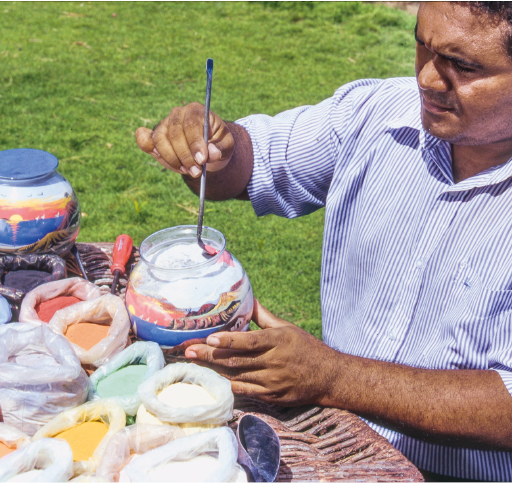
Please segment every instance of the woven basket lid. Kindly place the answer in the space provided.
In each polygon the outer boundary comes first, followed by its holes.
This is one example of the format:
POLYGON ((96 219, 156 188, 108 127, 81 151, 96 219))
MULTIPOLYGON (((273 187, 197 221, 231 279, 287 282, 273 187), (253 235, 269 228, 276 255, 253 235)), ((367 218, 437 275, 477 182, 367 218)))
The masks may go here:
POLYGON ((43 176, 55 171, 59 163, 57 158, 53 155, 47 152, 41 150, 24 148, 22 149, 15 149, 0 151, 0 178, 15 180, 22 180, 31 179, 43 176))

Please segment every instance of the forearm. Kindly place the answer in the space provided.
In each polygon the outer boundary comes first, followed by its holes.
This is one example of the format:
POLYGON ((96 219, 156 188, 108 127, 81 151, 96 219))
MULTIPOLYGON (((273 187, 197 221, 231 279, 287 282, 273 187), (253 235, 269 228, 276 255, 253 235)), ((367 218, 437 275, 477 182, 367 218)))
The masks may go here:
POLYGON ((311 404, 350 410, 379 424, 433 443, 476 447, 486 449, 512 450, 512 398, 498 373, 491 370, 430 370, 358 357, 338 352, 302 329, 273 315, 255 299, 253 321, 263 330, 244 332, 219 332, 209 336, 206 344, 196 344, 188 347, 185 354, 188 358, 206 363, 232 381, 233 391, 237 394, 260 399, 271 403, 288 406, 311 404))
MULTIPOLYGON (((249 135, 243 127, 232 123, 226 123, 234 139, 234 149, 233 154, 228 164, 221 171, 207 172, 207 180, 205 194, 207 199, 216 201, 234 199, 232 198, 247 200, 249 199, 247 188, 252 175, 253 166, 254 160, 253 156, 252 143, 249 135)), ((200 178, 193 178, 187 175, 183 175, 184 181, 195 194, 199 194, 200 182, 200 178)))
POLYGON ((392 429, 436 443, 512 450, 512 398, 496 371, 470 370, 427 370, 351 356, 337 353, 336 360, 330 362, 332 377, 326 377, 325 391, 320 397, 318 403, 327 406, 344 408, 392 429))

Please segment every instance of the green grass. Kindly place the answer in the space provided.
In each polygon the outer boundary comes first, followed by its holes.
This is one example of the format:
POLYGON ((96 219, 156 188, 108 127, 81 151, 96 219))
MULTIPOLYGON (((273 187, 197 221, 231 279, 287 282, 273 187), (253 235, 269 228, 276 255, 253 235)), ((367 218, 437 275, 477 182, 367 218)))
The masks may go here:
MULTIPOLYGON (((137 148, 133 135, 138 126, 152 127, 175 106, 204 99, 206 57, 213 57, 215 65, 211 108, 225 119, 232 120, 257 112, 272 114, 300 105, 318 103, 344 83, 358 78, 414 75, 414 17, 401 11, 370 3, 263 2, 259 3, 90 2, 60 3, 4 2, 0 3, 0 114, 1 118, 0 149, 28 147, 52 151, 60 160, 59 171, 70 181, 78 195, 84 214, 79 241, 113 241, 119 233, 129 233, 138 245, 147 235, 169 226, 196 223, 197 198, 184 186, 179 176, 165 170, 137 148)), ((232 201, 206 204, 205 223, 225 233, 228 249, 241 261, 251 279, 256 296, 275 313, 321 337, 321 318, 319 288, 324 210, 294 221, 270 216, 257 219, 249 203, 232 201)))

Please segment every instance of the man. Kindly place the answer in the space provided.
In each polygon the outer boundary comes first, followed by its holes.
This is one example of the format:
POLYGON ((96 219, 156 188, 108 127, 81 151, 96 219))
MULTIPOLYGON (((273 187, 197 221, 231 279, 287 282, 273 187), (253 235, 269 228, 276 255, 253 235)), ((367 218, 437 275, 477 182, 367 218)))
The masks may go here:
POLYGON ((256 302, 254 320, 264 330, 245 333, 219 333, 208 337, 207 344, 188 347, 186 357, 210 365, 231 380, 234 392, 285 405, 314 404, 348 409, 360 415, 424 471, 465 479, 512 481, 512 345, 512 161, 512 2, 422 3, 417 18, 416 79, 360 80, 341 87, 332 98, 317 105, 298 108, 270 117, 256 114, 229 125, 210 113, 211 136, 207 147, 202 138, 203 106, 196 104, 173 109, 154 131, 141 128, 136 132, 138 145, 165 166, 184 175, 185 182, 197 192, 200 167, 206 161, 209 172, 207 194, 211 199, 250 198, 257 215, 272 213, 293 218, 326 206, 321 290, 324 344, 290 323, 277 318, 256 302))

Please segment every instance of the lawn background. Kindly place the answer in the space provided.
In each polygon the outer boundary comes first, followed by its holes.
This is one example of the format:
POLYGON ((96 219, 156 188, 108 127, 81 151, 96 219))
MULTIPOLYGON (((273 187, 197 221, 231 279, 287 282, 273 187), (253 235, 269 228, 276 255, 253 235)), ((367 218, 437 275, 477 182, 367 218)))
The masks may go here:
MULTIPOLYGON (((78 241, 113 241, 120 233, 128 233, 138 246, 147 235, 166 227, 197 222, 197 199, 186 187, 179 176, 161 168, 153 159, 138 150, 133 135, 138 126, 152 127, 175 106, 195 101, 204 102, 205 61, 209 56, 215 60, 211 109, 228 121, 258 112, 272 115, 295 106, 321 102, 347 81, 368 77, 414 76, 414 15, 379 4, 346 2, 117 2, 1 2, 0 7, 0 149, 33 148, 50 151, 60 159, 59 171, 70 181, 79 198, 84 215, 78 241)), ((205 224, 219 229, 226 236, 228 249, 241 261, 252 282, 255 295, 273 312, 321 338, 320 275, 324 209, 301 219, 287 220, 269 216, 258 219, 248 202, 206 203, 205 224)))

